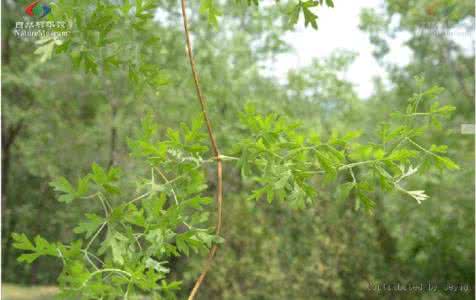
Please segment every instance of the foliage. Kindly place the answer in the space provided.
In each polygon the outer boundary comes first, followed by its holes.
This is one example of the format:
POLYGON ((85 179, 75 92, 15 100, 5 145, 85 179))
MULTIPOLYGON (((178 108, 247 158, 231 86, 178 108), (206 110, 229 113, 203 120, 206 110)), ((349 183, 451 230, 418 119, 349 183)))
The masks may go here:
POLYGON ((35 239, 35 246, 23 235, 14 234, 14 247, 31 252, 18 257, 20 261, 31 263, 39 256, 48 255, 60 258, 64 265, 59 281, 64 297, 97 298, 127 296, 133 294, 137 291, 159 293, 164 297, 170 297, 181 284, 177 281, 168 282, 164 279, 169 271, 167 266, 168 258, 176 256, 189 255, 190 251, 202 252, 221 239, 212 234, 204 224, 207 220, 208 214, 202 207, 209 205, 212 199, 199 195, 206 187, 203 171, 199 169, 203 161, 200 155, 208 149, 200 143, 203 138, 200 121, 193 122, 192 129, 183 124, 180 131, 168 130, 167 140, 160 142, 155 141, 157 129, 150 119, 145 119, 139 140, 130 140, 131 150, 134 155, 146 158, 150 169, 150 177, 136 179, 136 190, 142 194, 131 200, 118 203, 116 199, 127 193, 116 185, 120 172, 116 167, 106 171, 97 164, 93 164, 91 173, 79 180, 76 188, 63 177, 50 184, 60 193, 58 200, 70 204, 73 200, 84 201, 99 201, 103 207, 103 216, 92 213, 86 214, 86 219, 80 222, 74 231, 80 238, 67 245, 57 243, 51 244, 39 236, 35 239))
MULTIPOLYGON (((145 118, 139 138, 129 142, 133 156, 145 159, 150 170, 150 177, 135 179, 138 196, 126 202, 114 200, 128 193, 116 184, 120 171, 114 167, 106 171, 97 164, 93 164, 91 173, 79 180, 76 187, 62 177, 50 184, 60 193, 58 200, 68 204, 78 198, 99 201, 103 207, 103 216, 90 213, 73 231, 84 238, 77 239, 69 245, 49 243, 38 235, 34 246, 25 235, 14 235, 14 247, 32 252, 19 257, 20 261, 31 263, 38 257, 48 255, 61 258, 64 265, 59 281, 64 297, 97 298, 127 296, 137 292, 159 294, 164 297, 172 297, 174 289, 180 287, 180 282, 167 282, 167 264, 173 256, 189 255, 191 250, 198 253, 205 250, 221 240, 202 225, 208 217, 205 207, 212 201, 201 194, 207 187, 202 166, 214 160, 202 158, 208 149, 205 145, 206 137, 201 131, 200 118, 193 122, 191 127, 181 123, 180 130, 167 129, 165 140, 157 141, 157 128, 150 118, 145 118), (102 233, 103 240, 98 240, 102 233)), ((292 207, 303 208, 317 197, 311 183, 316 174, 321 174, 329 181, 335 180, 338 172, 350 172, 353 181, 342 184, 341 189, 348 195, 353 189, 357 197, 356 208, 363 206, 370 212, 375 206, 369 195, 373 188, 372 183, 377 178, 384 190, 396 189, 412 197, 419 203, 428 197, 423 190, 408 190, 403 187, 403 180, 419 171, 420 167, 434 163, 441 168, 456 169, 458 165, 440 154, 446 152, 446 146, 433 146, 428 150, 414 141, 427 130, 427 126, 416 127, 413 119, 423 114, 431 119, 451 111, 450 107, 439 109, 422 112, 417 108, 433 98, 441 89, 433 88, 414 95, 409 101, 405 117, 411 118, 407 126, 394 126, 383 124, 379 135, 381 139, 378 144, 362 145, 351 140, 357 136, 352 132, 342 136, 335 135, 326 143, 321 143, 316 134, 305 135, 298 133, 298 125, 272 114, 266 116, 258 115, 252 107, 247 107, 241 118, 243 127, 251 138, 236 142, 240 156, 239 163, 244 177, 252 175, 252 180, 259 185, 251 191, 251 198, 258 199, 265 194, 269 203, 275 198, 288 201, 292 207), (363 178, 354 174, 354 168, 367 167, 359 172, 363 178)))
MULTIPOLYGON (((458 145, 444 129, 452 119, 468 112, 452 106, 455 100, 447 95, 456 89, 420 68, 404 74, 405 82, 395 75, 400 93, 379 93, 370 103, 360 104, 350 83, 339 78, 353 55, 339 55, 290 74, 289 85, 283 87, 261 76, 256 65, 269 52, 272 56, 282 50, 282 31, 272 10, 241 9, 213 1, 200 1, 200 11, 215 28, 197 24, 197 38, 194 42, 201 74, 220 145, 224 145, 226 191, 225 230, 221 238, 213 234, 208 223, 215 181, 208 176, 216 160, 208 155, 207 139, 192 102, 193 94, 183 53, 177 16, 173 15, 165 22, 154 20, 156 1, 93 2, 58 1, 48 19, 73 21, 74 26, 68 40, 41 42, 35 58, 26 44, 27 59, 19 55, 6 72, 8 105, 7 124, 12 126, 33 114, 32 123, 20 136, 7 196, 19 205, 10 207, 9 221, 23 218, 19 226, 8 226, 8 232, 28 232, 11 236, 20 261, 29 264, 15 280, 39 271, 49 282, 57 273, 63 296, 99 299, 149 294, 164 298, 184 297, 201 264, 193 257, 226 240, 225 250, 214 267, 216 272, 203 291, 205 299, 261 299, 274 296, 278 299, 371 298, 363 292, 366 281, 392 279, 393 264, 385 262, 386 257, 398 258, 404 268, 416 264, 421 271, 401 270, 410 280, 426 280, 422 274, 443 273, 453 261, 459 260, 447 279, 469 280, 471 274, 461 275, 467 261, 456 259, 471 253, 471 245, 454 239, 438 245, 438 237, 461 236, 469 221, 451 222, 470 209, 467 204, 439 206, 443 197, 464 189, 458 199, 469 198, 468 182, 449 174, 467 174, 466 159, 457 153, 458 145), (426 86, 421 79, 412 77, 420 73, 447 89, 426 86), (377 103, 394 98, 395 110, 377 103), (387 251, 397 236, 399 253, 387 251), (31 92, 35 100, 33 108, 24 105, 31 92), (351 210, 362 207, 374 215, 362 215, 351 210), (25 70, 22 59, 39 61, 25 70), (113 130, 119 131, 119 143, 113 148, 113 130), (242 200, 266 198, 272 205, 242 200), (125 153, 127 146, 135 160, 134 167, 125 153), (24 77, 34 78, 30 87, 22 82, 24 77), (442 257, 442 264, 432 264, 432 257, 442 257), (315 126, 315 115, 325 119, 319 126, 315 126), (449 158, 457 155, 462 170, 449 158), (43 89, 41 76, 51 76, 43 89), (258 50, 246 48, 247 44, 258 44, 258 50), (51 203, 54 191, 60 204, 51 203), (41 256, 52 256, 55 260, 36 259, 41 256), (56 84, 56 78, 64 78, 66 83, 56 84), (246 101, 254 103, 243 108, 240 103, 246 101), (448 234, 434 234, 448 227, 448 234), (138 123, 142 123, 142 130, 134 132, 138 123), (342 117, 344 110, 353 120, 342 117), (97 161, 88 172, 90 161, 97 161)), ((316 8, 333 5, 332 1, 288 3, 292 25, 303 15, 305 24, 317 28, 316 8)), ((160 3, 161 10, 176 11, 176 3, 160 3)))
MULTIPOLYGON (((288 122, 283 118, 272 114, 265 116, 257 115, 252 107, 247 108, 241 118, 244 128, 248 129, 250 138, 236 143, 240 149, 241 156, 240 163, 243 177, 252 176, 252 180, 258 183, 259 188, 254 191, 251 198, 259 199, 264 194, 270 204, 275 197, 281 200, 287 199, 293 207, 303 208, 317 197, 312 183, 317 173, 328 181, 334 180, 339 172, 350 172, 352 181, 341 184, 346 194, 354 189, 359 199, 356 203, 356 208, 363 206, 370 211, 374 208, 374 203, 367 194, 373 190, 373 183, 377 179, 383 189, 387 191, 394 189, 410 196, 419 203, 429 197, 421 190, 409 191, 403 187, 403 180, 418 172, 420 168, 426 169, 433 164, 440 168, 459 169, 458 165, 443 155, 446 151, 446 146, 432 145, 430 150, 414 141, 430 128, 432 123, 420 125, 415 119, 424 116, 438 125, 438 114, 446 115, 455 109, 450 106, 439 107, 437 102, 429 103, 442 91, 437 86, 418 93, 409 99, 406 114, 394 114, 400 118, 405 118, 405 126, 398 122, 381 124, 378 134, 379 140, 366 146, 355 141, 359 134, 358 132, 350 132, 340 135, 336 133, 326 142, 321 142, 317 133, 299 134, 298 124, 288 122), (365 167, 360 173, 363 180, 354 174, 354 168, 365 167), (419 111, 424 106, 431 106, 428 112, 419 111)), ((423 83, 421 78, 417 78, 421 88, 423 83)))

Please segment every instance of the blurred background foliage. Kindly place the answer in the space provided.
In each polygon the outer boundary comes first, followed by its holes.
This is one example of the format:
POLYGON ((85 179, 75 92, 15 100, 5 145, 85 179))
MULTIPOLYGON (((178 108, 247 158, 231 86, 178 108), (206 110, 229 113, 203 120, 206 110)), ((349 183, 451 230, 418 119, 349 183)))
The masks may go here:
MULTIPOLYGON (((233 141, 242 134, 237 119, 245 104, 254 103, 261 111, 285 114, 320 132, 324 136, 353 129, 361 130, 369 140, 376 124, 396 110, 402 110, 416 88, 414 76, 423 75, 428 83, 442 86, 446 90, 440 101, 457 107, 455 114, 431 134, 428 144, 449 144, 449 154, 462 168, 454 172, 435 172, 413 179, 432 196, 420 206, 399 194, 375 192, 373 196, 378 206, 372 215, 354 209, 353 199, 345 199, 333 188, 317 186, 318 200, 313 208, 298 211, 290 210, 284 203, 247 202, 239 170, 225 164, 224 245, 219 251, 213 268, 199 294, 200 299, 472 299, 474 294, 474 135, 462 135, 460 125, 474 123, 474 50, 464 49, 450 36, 422 29, 430 24, 451 30, 461 26, 474 26, 474 1, 414 0, 387 0, 381 9, 362 11, 360 29, 367 32, 376 57, 389 74, 388 80, 376 77, 374 94, 367 99, 360 99, 351 83, 343 79, 356 54, 342 50, 326 58, 315 59, 311 65, 289 72, 287 83, 280 83, 262 71, 279 54, 291 51, 282 37, 289 28, 279 11, 268 8, 252 9, 240 4, 226 2, 219 5, 224 13, 219 30, 207 25, 204 18, 198 14, 198 2, 191 3, 195 53, 211 116, 225 154, 233 148, 233 141), (378 293, 368 287, 397 282, 404 284, 432 283, 440 287, 440 291, 429 293, 378 293), (393 65, 387 58, 390 39, 401 33, 407 34, 411 58, 406 66, 393 65), (443 291, 447 284, 466 285, 471 290, 464 292, 443 291)), ((119 165, 126 170, 123 181, 127 181, 135 161, 128 155, 127 138, 135 136, 141 120, 149 111, 164 131, 196 116, 198 109, 187 63, 176 1, 161 1, 156 23, 148 29, 151 34, 132 38, 138 44, 154 35, 160 39, 142 53, 152 65, 165 71, 167 83, 154 88, 133 86, 126 72, 85 73, 75 68, 69 59, 60 54, 44 59, 34 53, 35 41, 25 41, 13 35, 16 21, 22 20, 25 1, 2 1, 2 282, 29 285, 54 284, 60 268, 58 261, 42 259, 27 267, 15 261, 18 254, 12 247, 11 232, 24 232, 31 236, 40 234, 49 240, 71 241, 73 226, 91 206, 90 202, 77 203, 73 211, 57 202, 48 182, 59 175, 74 179, 86 173, 93 161, 104 166, 119 165)), ((171 268, 176 278, 184 280, 183 298, 200 270, 202 260, 196 257, 175 261, 171 268)), ((214 189, 214 170, 209 169, 210 191, 214 189)))

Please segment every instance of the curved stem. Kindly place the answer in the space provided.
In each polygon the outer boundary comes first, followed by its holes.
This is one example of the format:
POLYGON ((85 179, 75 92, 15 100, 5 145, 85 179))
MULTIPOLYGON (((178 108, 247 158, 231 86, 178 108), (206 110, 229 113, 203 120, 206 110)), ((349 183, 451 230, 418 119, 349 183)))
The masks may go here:
MULTIPOLYGON (((161 171, 158 167, 155 168, 159 174, 165 182, 166 184, 170 184, 170 182, 165 175, 161 171)), ((171 191, 176 205, 178 206, 179 204, 177 196, 174 189, 172 185, 171 186, 171 191)))
POLYGON ((127 203, 128 206, 130 204, 136 202, 150 195, 151 194, 153 193, 151 192, 147 192, 133 199, 128 202, 127 203))
MULTIPOLYGON (((166 184, 170 184, 171 191, 176 205, 179 206, 178 198, 176 194, 172 184, 169 183, 171 183, 167 178, 160 170, 160 169, 156 167, 155 169, 156 169, 159 174, 165 182, 166 184)), ((183 220, 183 224, 189 228, 190 230, 192 227, 192 226, 188 224, 184 221, 183 220)))
POLYGON ((89 249, 89 248, 100 233, 102 230, 107 224, 107 222, 103 222, 99 229, 96 232, 89 242, 84 250, 87 252, 89 249))
MULTIPOLYGON (((203 118, 206 124, 209 138, 214 155, 217 162, 217 189, 216 193, 217 209, 217 214, 216 235, 219 235, 221 231, 222 217, 223 188, 222 169, 222 159, 217 145, 208 114, 206 110, 206 103, 200 86, 198 74, 196 68, 191 46, 187 15, 186 12, 186 0, 181 0, 181 8, 187 53, 192 73, 197 96, 201 109, 203 118)), ((193 288, 187 300, 193 300, 197 294, 198 290, 211 266, 215 254, 217 250, 218 245, 213 245, 210 251, 202 271, 193 288)))

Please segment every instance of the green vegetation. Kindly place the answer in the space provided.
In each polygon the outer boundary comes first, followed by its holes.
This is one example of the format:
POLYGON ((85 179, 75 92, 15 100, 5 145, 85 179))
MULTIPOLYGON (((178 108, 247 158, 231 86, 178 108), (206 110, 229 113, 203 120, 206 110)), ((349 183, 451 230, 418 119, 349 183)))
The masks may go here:
MULTIPOLYGON (((350 83, 341 78, 356 55, 342 51, 289 73, 286 84, 279 84, 262 74, 260 65, 269 63, 269 58, 290 50, 282 36, 300 20, 318 30, 318 8, 340 4, 332 1, 278 2, 275 8, 259 8, 259 1, 236 2, 202 1, 183 4, 179 15, 176 1, 87 1, 57 0, 46 20, 74 24, 63 39, 24 40, 13 35, 23 5, 5 1, 2 40, 3 81, 2 148, 2 265, 3 281, 25 284, 57 284, 63 299, 131 299, 144 296, 153 299, 272 299, 472 299, 474 292, 474 136, 459 134, 459 125, 474 122, 474 54, 462 49, 453 38, 420 29, 430 23, 443 24, 448 31, 469 20, 474 22, 474 4, 468 1, 421 0, 415 7, 402 0, 388 0, 382 10, 363 10, 360 28, 368 33, 376 58, 388 69, 390 85, 376 78, 374 94, 368 99, 359 99, 350 83), (399 32, 407 33, 413 60, 402 68, 387 61, 388 41, 399 32), (438 289, 411 292, 375 290, 386 285, 422 286, 430 283, 438 289), (190 34, 196 59, 192 54, 190 34)), ((3 292, 14 300, 16 288, 7 285, 3 292)))

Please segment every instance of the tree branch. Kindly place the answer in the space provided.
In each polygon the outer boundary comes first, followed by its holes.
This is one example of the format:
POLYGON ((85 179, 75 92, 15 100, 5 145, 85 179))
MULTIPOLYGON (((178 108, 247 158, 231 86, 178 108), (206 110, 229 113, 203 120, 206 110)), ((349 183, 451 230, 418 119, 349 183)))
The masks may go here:
MULTIPOLYGON (((198 72, 197 72, 191 46, 187 15, 186 12, 186 0, 181 0, 181 7, 183 23, 187 52, 188 57, 192 73, 197 96, 200 104, 203 118, 206 124, 209 138, 214 155, 217 162, 217 189, 216 193, 217 209, 217 221, 215 233, 219 235, 221 231, 222 217, 223 188, 222 169, 222 161, 221 157, 212 128, 211 123, 206 110, 206 102, 200 86, 198 72)), ((218 247, 215 243, 211 248, 203 269, 192 290, 187 300, 193 300, 197 293, 210 268, 218 247)))

